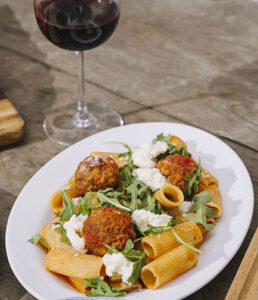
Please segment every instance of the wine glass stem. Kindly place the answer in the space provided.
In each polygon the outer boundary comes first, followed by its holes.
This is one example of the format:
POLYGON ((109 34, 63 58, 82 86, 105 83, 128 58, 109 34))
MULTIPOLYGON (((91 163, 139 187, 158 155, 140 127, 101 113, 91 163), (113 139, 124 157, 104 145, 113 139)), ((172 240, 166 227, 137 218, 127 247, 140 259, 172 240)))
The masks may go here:
POLYGON ((84 52, 82 51, 78 51, 80 52, 77 52, 79 56, 79 64, 80 62, 78 81, 79 79, 79 87, 78 91, 79 91, 77 107, 77 112, 75 118, 75 125, 78 127, 83 127, 88 128, 91 124, 89 117, 88 109, 85 94, 85 90, 84 71, 84 52))

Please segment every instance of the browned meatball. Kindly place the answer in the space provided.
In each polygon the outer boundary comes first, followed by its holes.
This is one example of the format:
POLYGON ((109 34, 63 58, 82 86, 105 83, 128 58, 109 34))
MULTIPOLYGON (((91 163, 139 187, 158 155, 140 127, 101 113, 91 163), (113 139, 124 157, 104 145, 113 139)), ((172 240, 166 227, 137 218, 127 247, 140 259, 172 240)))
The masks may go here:
POLYGON ((114 187, 117 183, 120 175, 118 166, 112 158, 108 157, 93 156, 89 156, 84 159, 79 165, 76 171, 75 176, 75 189, 77 194, 81 196, 85 195, 89 191, 96 191, 100 189, 104 189, 108 187, 114 187))
POLYGON ((195 173, 195 171, 190 169, 193 168, 197 168, 197 164, 189 157, 178 154, 174 154, 176 155, 171 155, 157 162, 156 166, 164 176, 166 176, 168 180, 172 185, 177 185, 175 186, 179 187, 183 192, 189 183, 182 178, 187 177, 185 176, 192 177, 195 173))
POLYGON ((136 235, 133 228, 133 223, 131 217, 128 213, 121 209, 113 207, 105 207, 107 208, 99 209, 96 213, 89 216, 85 221, 83 227, 83 236, 85 240, 86 247, 96 255, 102 256, 108 252, 106 247, 103 245, 104 243, 117 248, 117 249, 122 250, 129 238, 135 239, 136 235))

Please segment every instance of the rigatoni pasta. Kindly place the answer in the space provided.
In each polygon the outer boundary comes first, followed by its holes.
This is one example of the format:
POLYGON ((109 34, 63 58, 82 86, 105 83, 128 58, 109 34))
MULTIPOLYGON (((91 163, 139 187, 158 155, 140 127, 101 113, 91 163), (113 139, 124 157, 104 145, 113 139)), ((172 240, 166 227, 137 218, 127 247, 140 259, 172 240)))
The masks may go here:
POLYGON ((158 200, 162 207, 169 210, 179 206, 183 203, 184 199, 184 196, 181 190, 177 187, 170 184, 165 184, 158 190, 154 193, 154 197, 158 200))
POLYGON ((74 277, 68 277, 68 279, 75 288, 77 290, 81 293, 86 294, 90 293, 90 289, 84 287, 84 283, 83 279, 74 277))
POLYGON ((217 216, 215 217, 220 217, 222 213, 222 210, 221 195, 217 185, 211 184, 213 185, 209 185, 206 190, 207 191, 212 194, 212 200, 206 204, 208 205, 208 206, 213 208, 217 212, 217 216))
POLYGON ((198 261, 198 257, 196 252, 185 246, 182 245, 177 247, 157 258, 146 266, 144 266, 141 272, 141 278, 147 288, 152 289, 156 289, 175 278, 181 274, 189 270, 195 266, 198 261))
POLYGON ((148 289, 156 289, 194 267, 198 262, 197 252, 203 253, 199 248, 208 232, 216 226, 217 219, 222 213, 221 197, 217 179, 207 170, 194 160, 188 151, 186 143, 176 136, 159 134, 151 143, 145 143, 134 153, 127 144, 122 143, 127 149, 126 153, 93 152, 81 162, 75 173, 64 187, 58 190, 51 199, 50 208, 58 217, 44 227, 30 241, 35 244, 40 243, 48 249, 45 261, 46 270, 63 275, 79 292, 93 296, 121 296, 129 292, 143 288, 140 279, 148 289))
MULTIPOLYGON (((142 248, 145 252, 149 258, 154 259, 160 256, 174 248, 180 245, 180 244, 175 237, 175 235, 169 230, 162 233, 155 235, 151 235, 143 238, 141 242, 142 248)), ((174 227, 175 232, 179 235, 181 239, 188 243, 190 242, 194 244, 199 244, 202 240, 202 235, 201 231, 197 225, 193 221, 189 221, 175 226, 174 227)))
POLYGON ((71 251, 73 251, 73 248, 66 243, 61 242, 60 238, 61 234, 55 231, 54 229, 56 225, 55 224, 56 222, 60 222, 60 220, 61 219, 57 218, 51 222, 45 226, 44 226, 40 232, 40 236, 45 240, 50 247, 51 248, 67 248, 71 251))
POLYGON ((56 214, 60 214, 58 213, 62 210, 63 206, 62 191, 64 190, 68 190, 68 196, 71 198, 75 198, 79 195, 76 194, 75 187, 75 176, 72 176, 69 180, 66 185, 56 192, 52 197, 50 203, 50 209, 56 214))
POLYGON ((47 270, 71 277, 79 278, 83 279, 84 278, 93 278, 99 276, 105 275, 105 267, 104 269, 102 258, 97 256, 84 254, 75 253, 66 249, 62 248, 52 248, 47 255, 45 261, 45 267, 47 270))

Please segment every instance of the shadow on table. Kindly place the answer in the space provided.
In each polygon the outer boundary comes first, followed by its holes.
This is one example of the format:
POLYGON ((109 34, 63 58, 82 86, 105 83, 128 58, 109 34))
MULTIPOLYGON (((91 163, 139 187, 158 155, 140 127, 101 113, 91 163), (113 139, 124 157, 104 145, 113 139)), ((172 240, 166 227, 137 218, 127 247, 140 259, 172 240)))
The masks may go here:
MULTIPOLYGON (((0 79, 0 86, 8 97, 13 103, 25 121, 25 135, 23 140, 17 146, 35 142, 46 138, 42 126, 46 111, 55 101, 56 93, 53 87, 54 78, 49 67, 39 61, 44 61, 47 55, 41 51, 36 43, 31 40, 29 34, 23 30, 21 24, 16 20, 15 15, 11 8, 5 5, 0 7, 0 54, 1 58, 0 79), (31 53, 37 59, 29 57, 31 53)), ((37 27, 32 4, 31 11, 31 26, 37 27)))
MULTIPOLYGON (((7 220, 12 206, 16 198, 14 195, 5 191, 0 189, 0 217, 1 215, 0 222, 0 263, 1 261, 0 270, 0 299, 18 299, 24 295, 26 291, 24 289, 19 283, 12 272, 7 258, 5 246, 5 232, 7 220)), ((17 227, 17 235, 19 234, 19 230, 17 227)), ((16 246, 19 247, 19 245, 16 246)))

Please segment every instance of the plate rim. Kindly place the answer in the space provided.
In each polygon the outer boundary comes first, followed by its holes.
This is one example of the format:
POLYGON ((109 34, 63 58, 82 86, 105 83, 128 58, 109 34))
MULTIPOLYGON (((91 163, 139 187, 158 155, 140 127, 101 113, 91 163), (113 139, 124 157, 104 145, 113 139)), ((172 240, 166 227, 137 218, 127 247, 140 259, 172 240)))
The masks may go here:
MULTIPOLYGON (((250 184, 251 200, 252 207, 250 207, 250 217, 243 232, 244 233, 238 243, 231 255, 221 267, 212 273, 212 277, 207 277, 207 279, 202 280, 202 283, 184 294, 184 297, 187 297, 191 295, 202 288, 214 279, 218 274, 222 272, 224 268, 228 265, 235 255, 241 246, 245 238, 250 227, 251 222, 253 218, 254 208, 254 190, 251 178, 247 168, 242 160, 235 150, 233 149, 218 137, 214 135, 214 134, 197 127, 181 123, 173 122, 143 122, 139 123, 134 123, 116 127, 105 130, 85 138, 66 148, 54 156, 50 159, 41 167, 37 170, 24 186, 17 197, 13 204, 10 212, 8 218, 6 225, 5 236, 5 244, 6 252, 9 264, 13 273, 23 287, 32 295, 38 299, 49 300, 38 294, 38 292, 29 286, 24 280, 19 272, 16 268, 10 256, 10 246, 8 241, 9 237, 10 225, 13 215, 14 211, 19 199, 26 190, 37 174, 46 168, 50 162, 60 156, 65 152, 72 151, 71 149, 75 148, 79 144, 84 141, 90 138, 94 137, 94 138, 103 133, 112 131, 116 129, 141 126, 145 125, 149 126, 157 124, 162 125, 162 124, 171 126, 175 125, 199 131, 203 134, 211 136, 228 148, 228 150, 232 151, 237 158, 239 162, 245 170, 248 179, 250 184)), ((83 296, 78 296, 78 300, 79 299, 92 299, 88 297, 83 296)), ((131 299, 130 295, 126 295, 123 299, 131 299)), ((70 299, 76 299, 77 297, 70 297, 70 299)))

